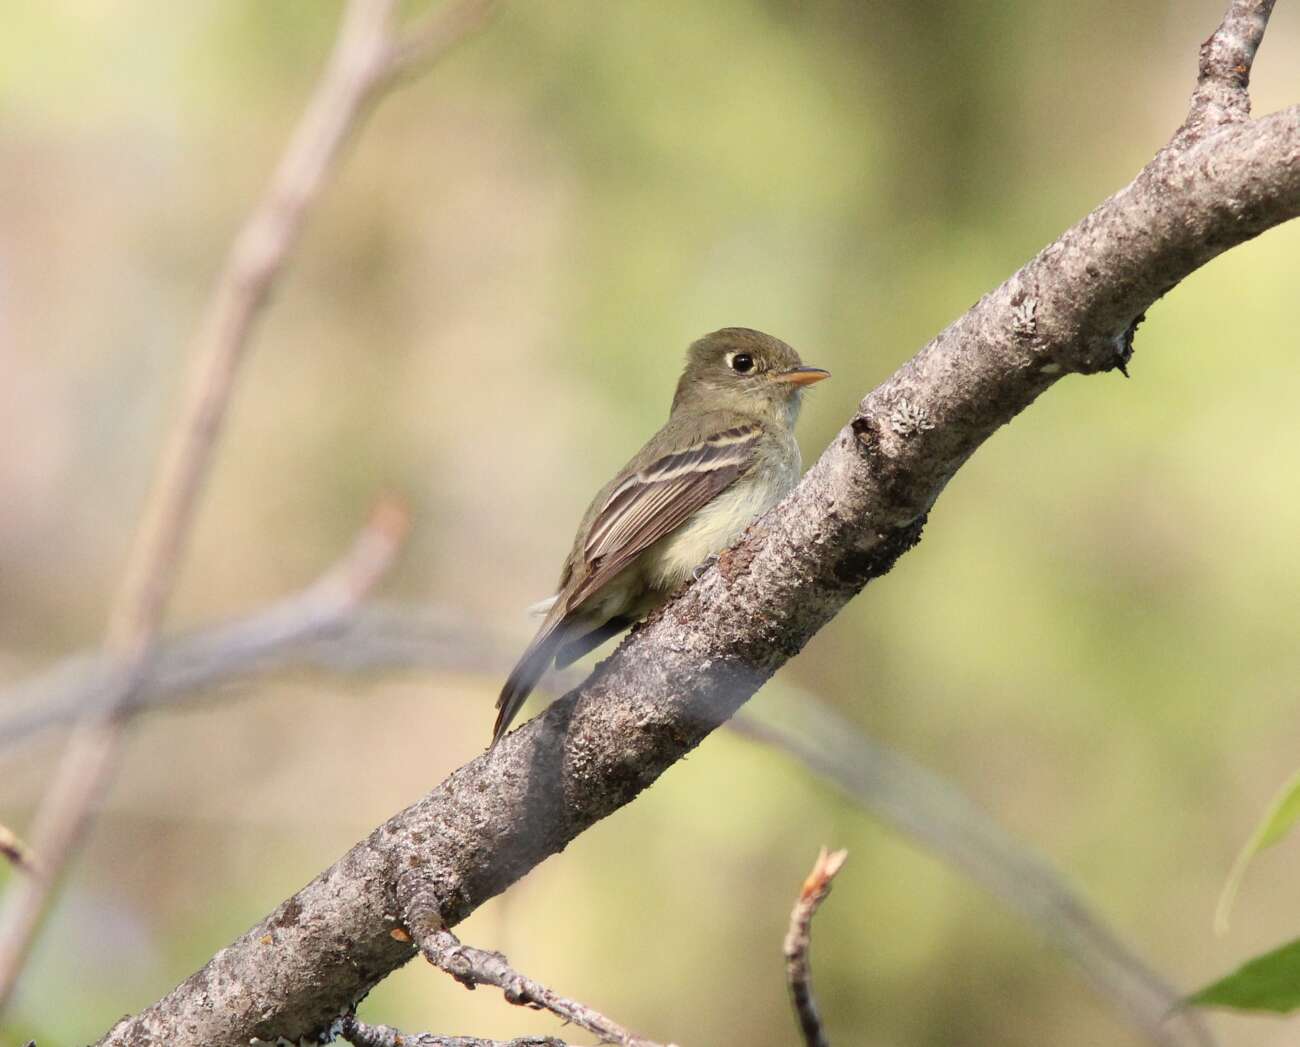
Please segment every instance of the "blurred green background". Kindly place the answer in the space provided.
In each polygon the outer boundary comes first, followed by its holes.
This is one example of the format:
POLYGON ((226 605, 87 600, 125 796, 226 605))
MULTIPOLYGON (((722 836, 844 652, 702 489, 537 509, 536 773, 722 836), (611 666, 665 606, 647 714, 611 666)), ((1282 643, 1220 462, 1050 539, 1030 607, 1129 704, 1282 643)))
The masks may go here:
MULTIPOLYGON (((239 613, 301 586, 339 553, 382 488, 402 489, 416 507, 416 533, 386 596, 455 607, 524 643, 527 605, 548 593, 587 498, 663 419, 687 341, 724 324, 768 329, 835 374, 809 396, 800 435, 811 461, 865 392, 1056 234, 1129 179, 1177 124, 1222 0, 1126 3, 719 0, 507 3, 493 26, 377 111, 331 187, 257 336, 171 617, 177 627, 239 613)), ((1297 758, 1300 403, 1296 309, 1300 224, 1224 256, 1155 306, 1139 335, 1132 376, 1066 380, 979 453, 943 494, 921 545, 834 621, 785 672, 890 745, 947 776, 1065 871, 1140 952, 1188 989, 1300 930, 1294 839, 1251 869, 1228 937, 1212 936, 1212 903, 1235 851, 1297 758)), ((340 8, 313 0, 196 0, 183 4, 55 0, 0 5, 0 674, 14 680, 97 638, 182 380, 196 317, 233 230, 260 189, 319 69, 340 8)), ((936 1047, 1140 1042, 1033 932, 963 880, 787 762, 723 732, 642 798, 472 917, 463 936, 648 1035, 685 1044, 793 1044, 779 952, 790 901, 821 843, 849 847, 852 857, 817 925, 813 965, 834 1043, 936 1047)), ((138 726, 122 776, 51 922, 2 1040, 82 1043, 167 990, 382 820, 482 749, 499 680, 410 672, 368 680, 293 677, 138 726)), ((414 1029, 505 1037, 557 1026, 415 964, 373 992, 361 1016, 414 1029)), ((1256 113, 1300 101, 1300 11, 1281 3, 1255 69, 1256 113)), ((51 735, 0 757, 0 821, 24 830, 60 742, 51 735)), ((1298 1022, 1213 1015, 1228 1045, 1294 1045, 1298 1022)))

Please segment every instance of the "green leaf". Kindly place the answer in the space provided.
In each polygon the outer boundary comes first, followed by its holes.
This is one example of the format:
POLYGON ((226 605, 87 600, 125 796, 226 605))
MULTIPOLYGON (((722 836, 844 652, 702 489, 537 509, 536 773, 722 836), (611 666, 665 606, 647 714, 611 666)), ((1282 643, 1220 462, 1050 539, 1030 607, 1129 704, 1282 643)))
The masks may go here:
POLYGON ((1224 978, 1200 990, 1188 998, 1188 1002, 1197 1005, 1285 1013, 1300 1007, 1300 938, 1279 948, 1255 958, 1224 978))
POLYGON ((1272 800, 1266 814, 1238 855, 1221 892, 1216 908, 1214 925, 1217 933, 1222 934, 1227 930, 1229 915, 1248 866, 1260 852, 1280 841, 1300 818, 1300 770, 1285 783, 1272 800))

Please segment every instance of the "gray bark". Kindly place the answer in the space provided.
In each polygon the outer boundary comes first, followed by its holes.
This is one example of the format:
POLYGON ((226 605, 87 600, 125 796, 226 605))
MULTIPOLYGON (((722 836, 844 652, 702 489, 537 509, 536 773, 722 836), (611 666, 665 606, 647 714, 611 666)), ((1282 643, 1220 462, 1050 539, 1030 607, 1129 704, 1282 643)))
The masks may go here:
POLYGON ((1097 208, 953 324, 869 395, 792 495, 753 525, 742 541, 635 633, 583 683, 495 748, 462 767, 420 801, 391 818, 334 865, 155 1005, 115 1026, 102 1044, 227 1046, 315 1036, 416 950, 389 933, 401 925, 421 939, 438 926, 452 926, 602 818, 630 801, 730 715, 870 580, 883 574, 918 540, 927 515, 949 479, 979 445, 1064 375, 1103 372, 1127 364, 1137 324, 1153 302, 1214 256, 1300 213, 1300 106, 1251 122, 1246 115, 1244 72, 1258 42, 1231 19, 1266 15, 1268 4, 1235 2, 1230 11, 1223 64, 1211 53, 1187 124, 1131 184, 1097 208))

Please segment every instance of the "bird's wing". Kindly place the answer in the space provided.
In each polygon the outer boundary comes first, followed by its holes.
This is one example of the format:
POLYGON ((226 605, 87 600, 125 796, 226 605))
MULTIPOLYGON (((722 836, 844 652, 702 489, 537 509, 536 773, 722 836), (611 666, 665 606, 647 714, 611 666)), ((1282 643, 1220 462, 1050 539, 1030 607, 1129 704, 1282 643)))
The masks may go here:
MULTIPOLYGON (((637 555, 676 528, 751 468, 763 432, 757 424, 744 424, 714 431, 687 448, 661 454, 616 483, 593 520, 584 545, 575 552, 562 580, 562 591, 551 603, 538 632, 516 664, 497 701, 499 712, 493 734, 493 745, 498 742, 560 648, 574 639, 581 604, 635 559, 637 555)), ((591 633, 593 622, 577 628, 576 633, 591 633)))
POLYGON ((582 558, 588 570, 564 601, 567 609, 576 608, 640 554, 681 524, 751 468, 763 432, 759 425, 747 423, 713 433, 686 449, 664 455, 632 473, 612 490, 590 527, 582 558))

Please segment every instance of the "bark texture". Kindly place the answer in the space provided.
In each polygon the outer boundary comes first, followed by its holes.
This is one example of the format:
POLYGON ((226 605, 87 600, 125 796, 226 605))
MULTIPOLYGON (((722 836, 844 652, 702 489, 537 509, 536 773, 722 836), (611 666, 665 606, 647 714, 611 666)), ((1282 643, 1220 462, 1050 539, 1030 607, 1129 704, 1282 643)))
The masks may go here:
POLYGON ((1231 247, 1300 214, 1300 106, 1251 122, 1243 89, 1266 5, 1237 1, 1224 22, 1233 32, 1206 58, 1188 122, 1132 183, 1099 206, 953 324, 865 399, 795 492, 752 526, 742 541, 635 633, 586 682, 385 824, 161 1001, 111 1030, 104 1044, 230 1047, 261 1041, 313 1042, 388 972, 415 956, 414 946, 389 932, 403 927, 418 939, 452 926, 599 820, 633 799, 732 713, 870 580, 884 574, 919 538, 928 513, 951 476, 982 442, 1066 374, 1090 374, 1126 366, 1143 312, 1188 274, 1231 247))

